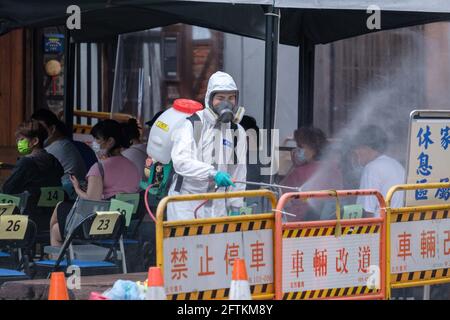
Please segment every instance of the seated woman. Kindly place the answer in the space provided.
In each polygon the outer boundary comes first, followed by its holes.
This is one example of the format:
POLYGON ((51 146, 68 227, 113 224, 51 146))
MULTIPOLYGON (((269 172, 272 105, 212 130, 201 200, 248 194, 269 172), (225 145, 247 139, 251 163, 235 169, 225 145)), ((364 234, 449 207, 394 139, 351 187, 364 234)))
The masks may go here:
MULTIPOLYGON (((342 189, 343 184, 341 171, 336 163, 330 160, 323 160, 323 153, 327 143, 325 135, 320 129, 309 127, 301 127, 294 132, 297 147, 292 152, 293 167, 280 184, 293 187, 301 187, 303 191, 314 191, 328 189, 342 189)), ((292 200, 287 206, 285 211, 296 215, 296 217, 287 216, 288 221, 316 220, 333 219, 334 215, 334 201, 326 200, 308 200, 308 203, 298 200, 292 200)))
POLYGON ((45 128, 37 122, 29 121, 21 124, 16 131, 16 135, 17 149, 22 156, 16 164, 10 176, 3 184, 2 191, 7 194, 18 194, 27 191, 31 194, 26 207, 25 213, 29 213, 30 217, 38 226, 38 231, 42 231, 47 230, 51 212, 47 212, 46 208, 36 208, 38 203, 42 187, 54 187, 61 186, 61 179, 64 173, 64 169, 56 158, 43 149, 43 144, 47 137, 47 132, 45 128))
MULTIPOLYGON (((71 180, 77 194, 80 198, 91 200, 104 200, 109 199, 119 193, 135 193, 139 191, 139 183, 141 178, 135 165, 121 154, 121 149, 129 146, 128 142, 122 132, 120 124, 114 120, 104 120, 95 125, 92 129, 91 134, 95 139, 93 146, 100 161, 93 165, 86 176, 87 184, 87 189, 83 191, 76 176, 71 176, 71 180)), ((72 206, 72 203, 66 202, 61 202, 55 209, 50 224, 52 246, 62 246, 64 231, 67 216, 72 206)))

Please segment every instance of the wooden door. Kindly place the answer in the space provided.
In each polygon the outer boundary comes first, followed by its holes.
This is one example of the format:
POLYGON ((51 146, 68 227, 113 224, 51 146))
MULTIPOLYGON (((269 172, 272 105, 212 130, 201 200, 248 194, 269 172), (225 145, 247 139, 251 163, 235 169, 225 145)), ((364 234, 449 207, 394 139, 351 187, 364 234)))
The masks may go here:
MULTIPOLYGON (((24 120, 25 108, 25 69, 24 30, 20 29, 11 32, 0 37, 0 162, 10 163, 14 164, 18 155, 15 145, 15 131, 18 125, 24 120)), ((0 169, 0 183, 10 174, 9 170, 0 169)))

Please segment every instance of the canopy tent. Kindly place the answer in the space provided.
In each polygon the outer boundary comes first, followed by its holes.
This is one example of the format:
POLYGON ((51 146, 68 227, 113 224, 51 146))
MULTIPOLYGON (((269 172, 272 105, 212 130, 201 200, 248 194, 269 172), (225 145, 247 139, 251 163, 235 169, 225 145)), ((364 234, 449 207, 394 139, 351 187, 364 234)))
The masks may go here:
POLYGON ((425 1, 421 0, 378 0, 375 2, 372 0, 274 0, 275 7, 286 8, 335 9, 345 9, 364 10, 373 5, 379 6, 381 10, 392 11, 402 11, 425 12, 450 12, 450 3, 445 0, 429 0, 425 1))
MULTIPOLYGON (((324 44, 347 38, 378 31, 377 29, 371 30, 367 27, 367 20, 370 15, 364 10, 347 10, 329 9, 325 10, 313 9, 287 8, 281 8, 280 43, 290 45, 299 46, 305 38, 315 44, 324 44)), ((380 21, 381 30, 386 30, 435 22, 449 20, 450 18, 450 13, 436 13, 389 11, 382 11, 380 21)))
MULTIPOLYGON (((70 31, 71 40, 78 42, 100 41, 124 33, 143 30, 178 23, 182 23, 204 27, 239 35, 260 39, 265 39, 270 46, 266 46, 266 80, 264 93, 265 97, 265 114, 271 114, 275 103, 274 93, 275 73, 276 66, 273 60, 277 55, 271 54, 278 42, 272 38, 276 35, 273 31, 266 32, 266 27, 276 25, 271 22, 275 17, 265 15, 273 1, 269 0, 206 1, 150 0, 40 0, 38 5, 35 0, 24 0, 19 3, 14 0, 3 0, 0 6, 0 35, 13 29, 23 27, 39 27, 59 25, 65 25, 68 15, 66 11, 69 5, 79 5, 81 12, 81 29, 70 31), (266 40, 266 34, 273 39, 266 40)), ((66 78, 65 107, 65 120, 69 127, 73 121, 73 76, 66 78)), ((73 58, 75 53, 72 43, 66 42, 66 58, 68 70, 65 74, 73 74, 74 64, 73 58)), ((273 126, 273 121, 266 119, 264 123, 265 127, 273 126)))
MULTIPOLYGON (((74 4, 80 6, 82 13, 82 30, 74 30, 71 35, 77 42, 98 41, 119 34, 179 23, 195 25, 254 38, 265 39, 265 30, 266 20, 263 6, 273 6, 281 9, 280 44, 298 45, 306 38, 314 44, 326 43, 375 31, 367 29, 366 22, 368 16, 366 9, 375 2, 368 0, 215 0, 211 1, 201 0, 65 0, 23 0, 19 2, 14 0, 3 0, 0 6, 0 34, 19 27, 64 25, 68 16, 66 12, 67 7, 74 4)), ((443 0, 431 0, 427 1, 415 0, 380 0, 375 3, 382 11, 381 30, 403 27, 450 19, 450 2, 443 0)))
MULTIPOLYGON (((278 18, 280 16, 279 43, 300 46, 299 95, 299 124, 310 124, 312 120, 312 109, 314 69, 314 46, 316 45, 377 31, 368 29, 366 23, 368 16, 367 9, 374 4, 372 0, 211 0, 66 0, 22 0, 3 0, 0 6, 0 34, 5 33, 15 28, 57 25, 64 25, 68 16, 66 10, 69 5, 78 5, 81 9, 81 30, 75 30, 70 32, 71 38, 78 42, 97 41, 119 34, 179 23, 195 25, 259 39, 266 39, 265 61, 264 112, 264 128, 273 127, 275 107, 276 67, 278 36, 278 18)), ((381 30, 410 26, 439 21, 450 20, 450 2, 443 0, 377 0, 376 5, 382 10, 381 19, 381 30)), ((71 98, 70 85, 66 95, 66 120, 71 123, 71 98)))
MULTIPOLYGON (((315 45, 328 43, 343 39, 379 31, 424 24, 434 22, 450 20, 450 12, 441 12, 381 11, 380 22, 380 29, 370 30, 367 26, 367 20, 370 16, 366 6, 363 10, 349 9, 319 9, 285 8, 280 9, 281 13, 280 26, 280 43, 299 46, 299 78, 298 101, 298 126, 313 124, 314 74, 315 45)), ((278 0, 292 5, 289 0, 278 0)), ((353 1, 340 1, 341 3, 353 1)), ((297 4, 304 1, 296 1, 297 4)))
POLYGON ((264 39, 265 31, 265 17, 262 5, 270 4, 271 0, 253 0, 225 1, 228 3, 216 3, 211 1, 169 0, 102 0, 23 0, 19 2, 14 0, 3 0, 0 6, 0 34, 19 27, 38 27, 60 25, 65 25, 68 15, 65 10, 71 5, 78 5, 81 10, 81 30, 73 30, 71 35, 75 41, 80 42, 100 41, 119 34, 159 27, 177 23, 190 24, 254 38, 264 39))

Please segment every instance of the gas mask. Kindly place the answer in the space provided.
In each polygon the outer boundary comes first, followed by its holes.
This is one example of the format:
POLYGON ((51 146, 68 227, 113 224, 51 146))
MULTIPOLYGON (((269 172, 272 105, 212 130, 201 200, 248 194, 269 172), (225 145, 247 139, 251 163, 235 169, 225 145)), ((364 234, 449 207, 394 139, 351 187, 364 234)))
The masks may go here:
POLYGON ((218 90, 217 91, 211 92, 208 103, 206 104, 208 109, 217 122, 222 123, 227 123, 231 122, 238 123, 241 121, 243 116, 245 112, 244 108, 238 106, 238 100, 239 92, 236 90, 226 90, 222 91, 218 90), (233 93, 235 96, 235 100, 233 101, 226 99, 213 106, 214 96, 220 92, 227 93, 233 93))
POLYGON ((217 105, 212 108, 218 117, 218 121, 222 122, 223 123, 228 123, 233 120, 234 116, 234 111, 233 113, 234 105, 227 101, 222 101, 217 105))
POLYGON ((231 103, 227 101, 223 101, 214 107, 207 108, 215 119, 219 122, 223 123, 227 123, 231 122, 238 123, 241 121, 243 116, 245 112, 245 108, 241 107, 236 107, 231 103))

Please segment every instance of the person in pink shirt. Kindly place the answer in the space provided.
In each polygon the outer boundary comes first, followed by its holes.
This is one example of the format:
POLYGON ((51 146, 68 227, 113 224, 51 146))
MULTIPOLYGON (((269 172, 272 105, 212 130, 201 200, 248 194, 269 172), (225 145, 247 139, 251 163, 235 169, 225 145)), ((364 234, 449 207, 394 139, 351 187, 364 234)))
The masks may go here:
MULTIPOLYGON (((121 154, 121 150, 128 147, 129 143, 124 135, 120 125, 116 120, 107 120, 101 121, 92 128, 91 135, 94 137, 93 148, 97 155, 99 161, 91 167, 86 176, 87 183, 87 187, 83 188, 76 177, 72 175, 70 178, 78 197, 89 200, 107 200, 119 193, 135 193, 139 191, 139 184, 141 177, 135 165, 121 154)), ((68 202, 61 202, 56 207, 53 213, 50 223, 50 238, 52 246, 61 246, 63 241, 64 230, 66 223, 67 216, 74 203, 68 202)))
MULTIPOLYGON (((301 187, 303 191, 314 191, 327 189, 331 189, 335 190, 342 189, 343 183, 342 173, 337 163, 333 161, 323 159, 323 153, 327 145, 327 140, 325 135, 320 129, 311 127, 302 127, 294 131, 294 136, 298 147, 294 149, 291 154, 293 165, 290 171, 281 182, 282 185, 293 187, 301 187)), ((288 221, 321 220, 333 218, 334 207, 328 204, 334 204, 334 201, 314 200, 308 200, 308 202, 297 200, 291 200, 286 207, 285 211, 296 216, 286 215, 288 221)), ((283 192, 288 192, 288 190, 283 190, 283 192)))

